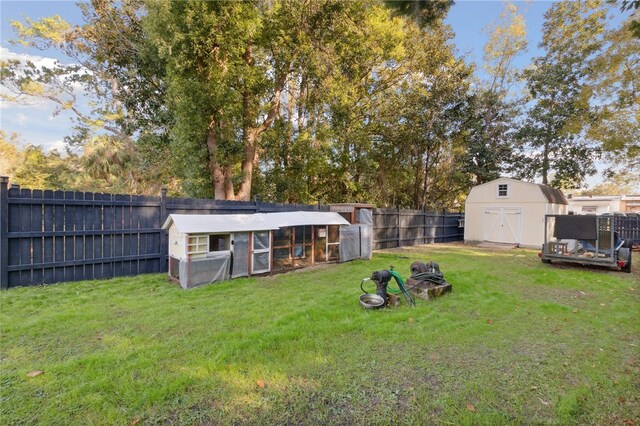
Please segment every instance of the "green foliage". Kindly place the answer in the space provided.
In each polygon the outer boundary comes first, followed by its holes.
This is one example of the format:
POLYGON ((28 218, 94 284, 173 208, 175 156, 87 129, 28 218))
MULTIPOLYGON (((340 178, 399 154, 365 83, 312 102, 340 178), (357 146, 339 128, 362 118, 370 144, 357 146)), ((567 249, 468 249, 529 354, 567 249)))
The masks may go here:
POLYGON ((621 173, 609 177, 603 182, 585 190, 579 191, 578 195, 584 196, 593 195, 624 195, 635 194, 640 187, 640 175, 633 173, 621 173))
MULTIPOLYGON (((638 18, 638 10, 640 7, 640 0, 622 0, 620 7, 620 11, 633 11, 632 17, 628 21, 627 29, 635 38, 640 38, 640 21, 638 18)), ((615 0, 612 1, 615 3, 615 0)))
POLYGON ((73 160, 64 157, 57 151, 44 152, 43 148, 39 146, 28 145, 22 150, 20 150, 20 163, 14 170, 12 182, 20 184, 22 188, 67 190, 75 187, 76 175, 77 169, 73 160))
MULTIPOLYGON (((12 42, 43 50, 54 48, 65 55, 68 63, 57 62, 51 66, 39 66, 31 62, 12 60, 0 62, 0 73, 5 90, 0 96, 7 101, 28 104, 45 100, 57 106, 54 116, 63 111, 71 112, 75 122, 72 133, 64 139, 75 153, 86 152, 80 160, 77 154, 59 158, 74 170, 87 169, 74 179, 66 180, 69 189, 87 188, 94 191, 155 193, 164 185, 176 190, 176 180, 170 176, 170 163, 156 161, 153 157, 141 158, 151 152, 166 154, 166 133, 164 128, 171 121, 164 106, 164 89, 160 72, 162 63, 143 35, 140 20, 143 3, 137 0, 116 1, 96 0, 90 5, 80 4, 86 23, 82 26, 73 26, 56 16, 34 20, 25 17, 25 22, 11 22, 18 38, 12 42), (152 139, 156 146, 151 151, 148 144, 152 139), (134 133, 140 144, 134 144, 134 133), (111 148, 104 150, 104 146, 111 144, 111 148)), ((25 177, 29 185, 46 180, 25 177)))
POLYGON ((459 141, 453 142, 460 130, 453 124, 450 131, 443 126, 445 114, 452 119, 452 123, 460 117, 447 111, 461 108, 457 103, 464 103, 469 71, 454 55, 447 43, 451 36, 450 31, 437 22, 426 28, 421 27, 412 19, 390 18, 385 10, 380 8, 359 8, 350 12, 350 19, 337 25, 335 37, 326 40, 327 48, 306 56, 305 67, 296 67, 286 85, 280 116, 273 127, 263 137, 263 163, 255 192, 264 198, 274 198, 283 201, 311 201, 334 202, 363 201, 384 205, 427 206, 431 208, 456 205, 456 197, 467 189, 446 181, 457 175, 457 167, 450 167, 454 149, 460 149, 459 141), (427 151, 438 151, 439 155, 430 157, 426 180, 424 169, 420 169, 427 151), (437 95, 429 95, 427 87, 438 81, 437 95), (435 123, 428 124, 421 114, 430 115, 435 123), (427 128, 419 129, 421 119, 427 128), (436 170, 447 171, 439 175, 436 170))
POLYGON ((545 51, 545 55, 534 60, 533 66, 524 72, 532 103, 519 133, 521 152, 516 168, 517 176, 528 179, 541 177, 543 183, 562 188, 576 188, 582 185, 586 177, 595 173, 594 161, 598 156, 598 145, 583 134, 583 126, 592 118, 592 90, 586 81, 593 56, 601 48, 606 12, 602 3, 596 0, 580 2, 566 1, 554 4, 546 13, 541 46, 545 51))
POLYGON ((431 245, 404 251, 377 252, 371 261, 359 261, 268 277, 241 278, 185 291, 160 274, 15 289, 0 292, 0 309, 2 368, 0 372, 0 414, 4 423, 59 424, 436 424, 589 424, 614 423, 637 417, 638 351, 640 340, 638 269, 632 274, 542 264, 533 250, 491 251, 453 245, 431 245), (418 300, 417 306, 365 312, 358 304, 360 279, 392 264, 405 277, 413 260, 437 260, 454 292, 432 301, 418 300), (37 377, 26 376, 32 370, 45 371, 37 377))
POLYGON ((425 33, 416 33, 415 43, 420 43, 424 40, 429 49, 416 56, 412 73, 404 77, 402 84, 385 96, 376 118, 377 136, 373 142, 372 156, 379 166, 371 191, 378 189, 379 203, 385 205, 397 205, 434 209, 459 207, 459 195, 466 192, 468 181, 462 170, 461 158, 465 151, 464 129, 465 115, 469 107, 468 84, 471 70, 446 47, 446 41, 451 35, 445 27, 436 27, 425 33))
POLYGON ((604 34, 602 49, 594 59, 590 69, 589 80, 595 101, 595 106, 591 121, 585 127, 588 136, 602 143, 603 153, 612 164, 611 171, 620 171, 640 174, 640 79, 640 38, 633 37, 625 28, 626 23, 619 28, 607 30, 604 34))
POLYGON ((8 135, 0 129, 0 176, 6 176, 11 178, 15 172, 21 161, 21 154, 18 147, 19 141, 19 135, 15 133, 8 135))
POLYGON ((454 4, 454 0, 384 0, 385 5, 393 10, 398 14, 408 16, 422 26, 432 25, 436 21, 440 19, 444 19, 450 8, 454 4))
POLYGON ((514 129, 517 118, 521 112, 522 100, 511 92, 511 87, 518 79, 518 71, 514 65, 515 58, 527 49, 526 28, 524 19, 515 5, 507 3, 499 21, 488 26, 485 30, 488 34, 488 39, 484 49, 484 58, 483 67, 489 76, 489 80, 476 83, 476 88, 465 115, 467 119, 465 127, 468 134, 466 152, 461 160, 463 170, 471 175, 474 184, 481 184, 500 177, 512 161, 514 129))

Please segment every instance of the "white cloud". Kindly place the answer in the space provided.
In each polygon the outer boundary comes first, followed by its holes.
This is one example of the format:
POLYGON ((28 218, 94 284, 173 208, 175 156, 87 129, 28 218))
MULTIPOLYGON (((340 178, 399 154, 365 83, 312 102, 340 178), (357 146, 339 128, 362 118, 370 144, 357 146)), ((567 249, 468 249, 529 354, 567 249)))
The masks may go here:
POLYGON ((3 47, 0 47, 0 58, 5 61, 12 60, 17 60, 24 64, 29 61, 34 63, 38 67, 48 67, 50 68, 56 65, 59 61, 53 58, 39 56, 35 55, 27 54, 19 54, 11 51, 7 48, 3 47))
POLYGON ((44 143, 41 145, 48 151, 54 150, 55 149, 59 151, 60 152, 64 152, 65 146, 65 142, 61 139, 50 142, 44 143))
MULTIPOLYGON (((75 63, 64 63, 54 58, 28 54, 22 54, 14 52, 4 47, 0 47, 0 58, 2 61, 17 60, 23 67, 28 62, 33 63, 36 68, 52 68, 56 66, 75 66, 79 64, 75 63)), ((71 82, 70 86, 72 90, 73 95, 77 97, 82 97, 84 94, 84 88, 79 82, 71 82)), ((48 102, 42 100, 37 100, 31 97, 28 102, 29 106, 40 107, 48 102)), ((76 74, 81 75, 91 74, 91 71, 83 67, 79 71, 75 71, 76 74)), ((4 101, 0 104, 0 108, 8 108, 7 103, 21 105, 18 103, 4 101)), ((9 94, 8 89, 0 85, 0 93, 9 94)))

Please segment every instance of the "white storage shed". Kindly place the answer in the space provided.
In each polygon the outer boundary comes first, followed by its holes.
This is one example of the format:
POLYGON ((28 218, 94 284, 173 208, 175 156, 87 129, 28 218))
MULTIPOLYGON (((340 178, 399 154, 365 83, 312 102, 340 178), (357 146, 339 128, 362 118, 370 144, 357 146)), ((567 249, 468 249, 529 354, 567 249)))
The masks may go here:
POLYGON ((292 212, 247 214, 193 215, 170 214, 162 228, 168 231, 169 275, 185 288, 232 278, 288 270, 312 265, 321 262, 341 261, 370 255, 370 249, 363 256, 360 244, 354 244, 346 239, 360 238, 362 233, 354 233, 350 228, 359 225, 349 225, 348 221, 335 212, 319 212, 298 211, 292 212))
POLYGON ((477 243, 485 241, 500 243, 517 244, 524 247, 539 248, 543 244, 545 232, 544 226, 546 214, 567 214, 567 201, 560 190, 545 185, 526 182, 508 178, 500 178, 472 188, 465 202, 465 226, 464 235, 465 243, 477 243))

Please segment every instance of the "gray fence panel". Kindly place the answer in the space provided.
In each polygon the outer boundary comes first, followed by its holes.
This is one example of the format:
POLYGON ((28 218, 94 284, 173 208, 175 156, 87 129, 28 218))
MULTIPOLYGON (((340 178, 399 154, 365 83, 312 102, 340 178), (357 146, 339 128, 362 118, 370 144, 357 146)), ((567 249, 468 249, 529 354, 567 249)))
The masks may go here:
POLYGON ((615 227, 621 239, 631 241, 635 245, 640 245, 640 217, 616 217, 616 223, 615 227))
MULTIPOLYGON (((222 214, 291 211, 329 211, 329 205, 296 205, 256 202, 243 202, 203 199, 169 198, 164 191, 157 197, 103 194, 89 192, 21 190, 18 185, 9 185, 8 179, 0 176, 0 288, 91 279, 98 279, 167 271, 167 235, 160 229, 169 214, 222 214)), ((463 239, 463 230, 457 226, 462 214, 444 214, 422 211, 391 209, 373 209, 373 250, 428 243, 458 241, 463 239)), ((636 222, 620 224, 622 235, 630 235, 640 241, 640 230, 636 222)))
POLYGON ((373 249, 383 249, 417 245, 422 244, 452 242, 464 240, 464 229, 459 227, 459 220, 465 216, 460 213, 437 213, 419 210, 383 209, 373 209, 373 249))
POLYGON ((161 228, 168 215, 172 213, 195 214, 226 214, 306 210, 311 211, 329 211, 329 205, 294 205, 256 202, 243 202, 202 199, 168 198, 164 189, 159 197, 65 191, 21 190, 18 184, 9 186, 8 178, 0 177, 0 288, 54 283, 87 279, 98 279, 167 271, 167 235, 161 228))

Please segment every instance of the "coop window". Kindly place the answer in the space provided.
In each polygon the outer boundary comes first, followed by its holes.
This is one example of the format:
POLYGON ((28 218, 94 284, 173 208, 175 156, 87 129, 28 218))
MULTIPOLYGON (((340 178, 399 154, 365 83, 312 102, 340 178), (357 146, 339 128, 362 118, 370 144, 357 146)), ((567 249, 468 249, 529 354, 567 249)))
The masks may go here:
POLYGON ((188 253, 191 254, 206 253, 208 248, 207 243, 207 235, 190 235, 188 238, 188 245, 187 243, 188 253))
POLYGON ((497 189, 497 195, 499 198, 503 198, 508 197, 508 184, 498 184, 497 189))
POLYGON ((230 250, 230 234, 219 234, 215 235, 209 235, 209 252, 224 251, 230 250))

